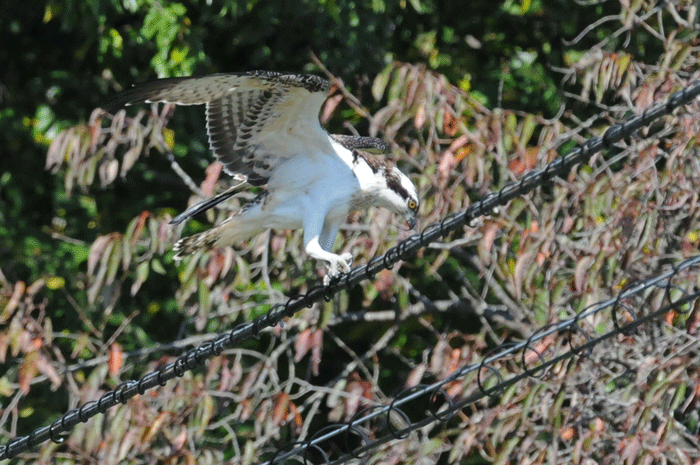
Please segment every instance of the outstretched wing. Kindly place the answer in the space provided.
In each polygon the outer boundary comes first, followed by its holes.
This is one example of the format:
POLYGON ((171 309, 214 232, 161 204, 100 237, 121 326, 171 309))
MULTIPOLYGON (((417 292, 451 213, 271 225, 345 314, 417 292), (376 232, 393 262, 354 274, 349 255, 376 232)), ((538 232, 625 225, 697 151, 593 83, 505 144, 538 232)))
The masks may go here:
POLYGON ((149 103, 162 102, 183 105, 205 104, 207 124, 210 145, 216 157, 223 165, 225 170, 236 178, 257 185, 266 183, 276 165, 294 155, 311 155, 318 147, 323 148, 328 145, 328 138, 320 125, 318 114, 330 88, 328 81, 314 75, 285 74, 267 71, 253 71, 239 74, 223 73, 200 77, 162 79, 138 85, 117 95, 108 107, 109 111, 124 105, 145 102, 149 103))

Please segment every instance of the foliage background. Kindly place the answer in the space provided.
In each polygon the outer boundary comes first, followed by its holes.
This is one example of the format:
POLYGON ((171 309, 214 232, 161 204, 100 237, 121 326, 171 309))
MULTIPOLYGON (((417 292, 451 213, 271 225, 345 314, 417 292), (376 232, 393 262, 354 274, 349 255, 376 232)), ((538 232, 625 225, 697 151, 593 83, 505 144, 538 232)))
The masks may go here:
MULTIPOLYGON (((169 229, 166 221, 191 203, 228 185, 210 165, 202 108, 177 108, 164 131, 147 108, 129 110, 129 117, 99 117, 92 110, 129 85, 152 78, 255 69, 331 74, 339 79, 322 115, 331 132, 375 134, 391 142, 395 161, 415 180, 422 197, 423 226, 555 158, 562 151, 676 91, 698 75, 697 16, 694 2, 512 0, 504 2, 428 0, 355 0, 162 2, 57 0, 34 5, 7 0, 0 23, 0 303, 0 435, 9 438, 25 434, 126 380, 136 378, 173 359, 185 348, 263 313, 269 306, 316 283, 322 272, 299 252, 300 233, 280 230, 238 247, 175 264, 170 248, 176 236, 206 229, 226 216, 226 210, 189 222, 184 231, 169 229), (176 161, 204 192, 189 189, 164 155, 171 148, 176 161)), ((249 463, 278 446, 307 436, 329 422, 350 418, 362 406, 386 403, 406 385, 443 378, 457 367, 476 362, 499 343, 526 338, 533 332, 697 252, 700 235, 698 219, 697 107, 694 103, 653 128, 599 156, 572 175, 511 204, 473 228, 325 304, 300 313, 281 327, 213 360, 205 367, 77 427, 64 445, 47 444, 23 455, 18 462, 105 463, 249 463)), ((385 463, 414 462, 642 463, 698 461, 698 320, 696 311, 670 317, 550 371, 543 379, 525 381, 496 401, 475 405, 443 428, 435 426, 378 450, 373 460, 385 463)), ((352 216, 336 245, 362 263, 408 234, 384 211, 352 216)), ((455 398, 474 391, 473 378, 449 388, 455 398)))

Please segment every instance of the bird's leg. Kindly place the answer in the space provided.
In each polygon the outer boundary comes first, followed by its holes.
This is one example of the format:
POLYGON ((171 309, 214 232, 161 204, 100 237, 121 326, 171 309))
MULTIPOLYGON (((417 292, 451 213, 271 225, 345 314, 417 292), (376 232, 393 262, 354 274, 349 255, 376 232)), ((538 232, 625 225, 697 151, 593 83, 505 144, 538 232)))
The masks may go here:
POLYGON ((319 242, 324 251, 332 252, 332 248, 335 241, 340 224, 339 222, 331 222, 327 219, 324 223, 324 226, 320 234, 319 238, 319 242))
MULTIPOLYGON (((332 222, 327 219, 324 223, 324 226, 319 238, 319 242, 324 251, 331 252, 340 225, 340 221, 336 222, 332 222)), ((343 260, 336 264, 332 263, 329 263, 329 268, 324 280, 324 284, 328 284, 330 280, 330 277, 336 276, 341 272, 338 268, 338 264, 344 267, 343 262, 347 265, 347 269, 343 268, 343 271, 347 272, 354 261, 351 253, 345 253, 338 256, 343 260)))
POLYGON ((327 284, 331 276, 336 276, 341 272, 346 272, 350 271, 350 265, 352 258, 350 254, 338 255, 324 249, 319 239, 323 237, 325 243, 330 249, 335 238, 329 239, 331 233, 334 228, 337 234, 337 228, 330 226, 324 231, 323 225, 316 221, 308 222, 304 225, 304 235, 305 251, 309 256, 319 260, 322 260, 328 263, 328 271, 324 281, 327 284))
POLYGON ((341 255, 339 255, 323 250, 319 242, 319 236, 315 235, 306 243, 305 250, 308 255, 316 259, 324 261, 328 263, 328 270, 324 283, 328 281, 331 276, 336 276, 341 272, 349 272, 352 260, 352 256, 348 253, 341 255))

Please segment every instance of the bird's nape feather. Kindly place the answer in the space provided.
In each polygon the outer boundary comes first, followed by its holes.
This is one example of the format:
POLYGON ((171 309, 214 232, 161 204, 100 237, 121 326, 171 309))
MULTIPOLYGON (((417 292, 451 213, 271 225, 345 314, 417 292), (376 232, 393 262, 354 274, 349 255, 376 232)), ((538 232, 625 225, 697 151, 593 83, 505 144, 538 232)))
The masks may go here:
POLYGON ((374 154, 386 154, 390 153, 391 149, 390 145, 381 138, 361 136, 334 134, 331 134, 330 137, 341 145, 349 150, 362 150, 374 154))

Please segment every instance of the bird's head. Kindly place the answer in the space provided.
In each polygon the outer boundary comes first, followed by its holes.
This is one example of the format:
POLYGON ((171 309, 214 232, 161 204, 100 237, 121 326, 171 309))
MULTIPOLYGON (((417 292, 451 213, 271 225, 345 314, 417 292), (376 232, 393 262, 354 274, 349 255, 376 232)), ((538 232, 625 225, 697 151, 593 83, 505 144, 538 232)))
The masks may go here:
POLYGON ((386 188, 383 193, 383 199, 386 203, 384 206, 395 213, 402 215, 408 223, 409 228, 413 229, 416 224, 416 219, 419 206, 419 202, 416 189, 412 181, 395 166, 386 167, 385 175, 386 179, 386 188))

